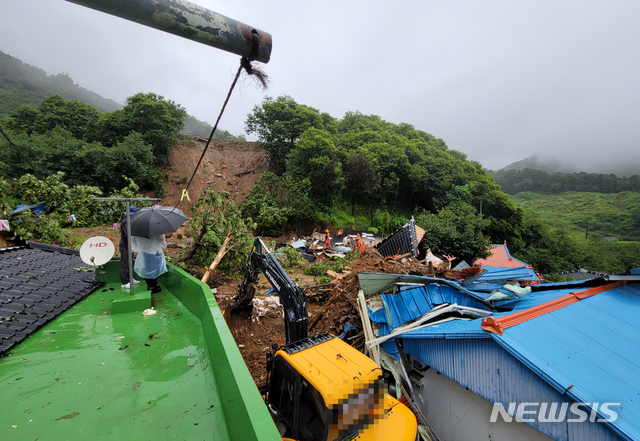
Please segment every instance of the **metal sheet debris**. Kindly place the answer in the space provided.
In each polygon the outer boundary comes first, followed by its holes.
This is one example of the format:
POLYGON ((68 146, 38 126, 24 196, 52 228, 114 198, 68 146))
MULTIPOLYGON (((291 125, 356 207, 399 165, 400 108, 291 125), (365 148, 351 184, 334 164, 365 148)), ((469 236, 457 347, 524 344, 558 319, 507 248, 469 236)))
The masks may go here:
POLYGON ((385 257, 410 253, 415 257, 418 257, 418 245, 424 236, 425 231, 416 224, 413 216, 404 226, 396 231, 391 236, 380 243, 377 248, 381 255, 385 257))

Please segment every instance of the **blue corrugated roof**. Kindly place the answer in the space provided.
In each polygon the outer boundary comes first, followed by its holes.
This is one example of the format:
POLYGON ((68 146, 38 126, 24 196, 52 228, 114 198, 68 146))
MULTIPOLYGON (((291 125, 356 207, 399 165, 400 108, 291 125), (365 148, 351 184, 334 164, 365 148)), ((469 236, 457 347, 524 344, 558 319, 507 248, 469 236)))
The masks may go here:
POLYGON ((431 311, 436 306, 445 303, 456 304, 475 308, 490 311, 486 306, 468 295, 448 285, 444 285, 433 283, 402 289, 397 295, 385 294, 381 296, 390 319, 389 324, 394 328, 403 324, 411 321, 431 311))
POLYGON ((532 280, 539 281, 540 279, 534 270, 526 266, 511 268, 487 266, 481 266, 487 272, 478 279, 478 282, 487 282, 497 280, 506 280, 510 279, 519 280, 532 280))
POLYGON ((481 275, 471 282, 462 281, 462 286, 477 293, 482 297, 486 299, 487 295, 483 293, 489 293, 494 290, 499 289, 509 280, 534 281, 539 281, 540 279, 533 269, 526 267, 511 268, 501 267, 482 266, 484 271, 481 275))
POLYGON ((426 284, 432 284, 447 285, 480 301, 484 300, 486 294, 475 292, 466 288, 455 282, 444 279, 423 276, 400 274, 362 272, 361 272, 357 274, 360 286, 365 294, 372 294, 382 292, 391 288, 398 283, 405 283, 417 285, 426 284))
POLYGON ((490 334, 480 327, 480 319, 474 320, 456 320, 422 328, 402 334, 402 338, 434 338, 453 339, 476 338, 491 338, 490 334))
MULTIPOLYGON (((455 321, 431 327, 427 327, 420 329, 408 332, 402 335, 405 338, 466 338, 464 334, 473 334, 476 339, 481 333, 486 338, 491 338, 492 334, 481 329, 481 318, 469 321, 455 321), (462 335, 453 335, 458 332, 462 335)), ((545 291, 528 294, 520 299, 502 302, 500 302, 500 306, 509 310, 505 312, 492 314, 497 318, 515 313, 543 303, 551 301, 577 290, 573 287, 572 289, 554 290, 545 291)))
MULTIPOLYGON (((433 310, 434 306, 449 303, 481 309, 489 311, 487 307, 464 292, 458 290, 447 284, 430 283, 423 285, 404 287, 397 295, 383 294, 382 298, 384 307, 374 311, 369 311, 369 319, 379 324, 378 332, 380 336, 388 335, 397 327, 403 324, 414 320, 433 310)), ((383 349, 393 357, 398 358, 398 352, 393 338, 382 344, 383 349)))
MULTIPOLYGON (((399 360, 399 353, 395 343, 395 339, 390 339, 383 343, 382 344, 382 348, 389 354, 395 358, 399 360)), ((383 336, 388 335, 392 332, 392 327, 385 323, 381 323, 379 327, 379 336, 383 336)))
MULTIPOLYGON (((624 439, 640 439, 640 283, 633 283, 583 299, 575 303, 506 329, 503 335, 485 333, 492 339, 561 394, 579 402, 591 403, 618 402, 623 403, 618 407, 609 407, 619 414, 617 420, 608 424, 612 430, 624 439)), ((480 319, 471 321, 447 323, 406 333, 401 337, 414 341, 422 339, 426 342, 435 339, 462 339, 479 338, 480 319)), ((499 318, 587 288, 573 285, 564 289, 540 291, 513 302, 514 311, 494 315, 499 318)), ((482 375, 494 376, 495 370, 481 370, 482 375)), ((444 344, 441 349, 450 354, 448 346, 444 344)), ((491 380, 478 377, 479 382, 491 380)), ((470 389, 474 390, 475 385, 469 384, 470 389)), ((567 439, 580 439, 571 436, 567 439)))
POLYGON ((491 334, 493 339, 555 388, 579 402, 621 402, 620 406, 610 408, 618 413, 618 418, 612 425, 615 432, 628 439, 640 439, 640 284, 631 284, 581 300, 576 303, 506 329, 503 335, 491 334))

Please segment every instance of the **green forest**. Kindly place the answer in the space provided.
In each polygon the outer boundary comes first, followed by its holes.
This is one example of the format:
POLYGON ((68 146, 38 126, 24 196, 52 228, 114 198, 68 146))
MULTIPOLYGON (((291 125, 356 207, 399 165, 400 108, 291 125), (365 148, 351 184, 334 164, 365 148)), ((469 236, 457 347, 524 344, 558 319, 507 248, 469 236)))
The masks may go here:
MULTIPOLYGON (((561 216, 561 204, 549 208, 548 212, 527 203, 537 198, 533 191, 512 199, 501 187, 526 188, 509 174, 509 185, 501 172, 490 174, 477 162, 468 160, 464 154, 448 148, 445 141, 410 125, 390 123, 377 116, 348 111, 341 119, 295 101, 291 96, 267 97, 246 118, 245 129, 266 151, 272 171, 263 174, 237 211, 223 195, 206 195, 210 202, 200 206, 218 205, 246 220, 247 233, 276 237, 291 229, 332 227, 388 235, 412 217, 426 232, 422 246, 436 253, 456 256, 470 263, 486 255, 490 244, 507 242, 511 254, 531 264, 551 280, 557 273, 583 268, 596 271, 616 272, 640 266, 640 245, 630 239, 637 237, 638 222, 637 198, 611 203, 617 212, 609 218, 594 214, 598 210, 588 201, 570 211, 574 217, 561 216), (621 228, 608 234, 601 227, 607 221, 621 228), (585 235, 581 223, 588 218, 594 234, 585 235), (603 237, 616 235, 626 241, 610 241, 603 237)), ((53 94, 32 105, 25 93, 25 104, 0 113, 0 209, 9 214, 17 204, 29 204, 47 200, 47 212, 35 220, 23 213, 16 224, 22 236, 68 245, 69 214, 78 213, 74 226, 106 225, 120 215, 114 207, 88 203, 92 197, 102 195, 131 195, 144 190, 162 197, 164 176, 157 168, 166 161, 169 152, 189 118, 184 107, 153 93, 140 93, 128 98, 122 109, 102 111, 80 101, 53 94)), ((605 186, 610 193, 603 201, 618 196, 617 188, 636 198, 637 194, 633 178, 605 186)), ((604 191, 579 174, 584 187, 604 191)), ((221 133, 230 140, 245 140, 244 136, 221 133)), ((222 238, 210 238, 212 243, 220 243, 222 238)))

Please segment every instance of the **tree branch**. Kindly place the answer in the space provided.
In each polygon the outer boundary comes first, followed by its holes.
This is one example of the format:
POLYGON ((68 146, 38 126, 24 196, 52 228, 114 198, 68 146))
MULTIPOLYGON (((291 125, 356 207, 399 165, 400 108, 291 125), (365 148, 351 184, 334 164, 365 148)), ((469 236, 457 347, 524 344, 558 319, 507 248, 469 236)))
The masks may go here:
POLYGON ((209 267, 205 273, 201 280, 202 282, 207 283, 209 279, 211 272, 215 269, 222 259, 228 250, 226 249, 233 234, 233 232, 229 231, 214 260, 209 267))

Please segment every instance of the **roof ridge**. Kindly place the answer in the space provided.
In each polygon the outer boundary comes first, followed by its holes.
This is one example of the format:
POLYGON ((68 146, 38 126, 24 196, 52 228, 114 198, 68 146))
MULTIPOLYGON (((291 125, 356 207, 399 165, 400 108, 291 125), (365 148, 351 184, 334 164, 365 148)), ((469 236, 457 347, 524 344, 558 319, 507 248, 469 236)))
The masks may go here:
POLYGON ((481 328, 488 332, 492 332, 499 335, 503 334, 505 329, 533 319, 553 311, 560 309, 584 299, 619 287, 627 284, 627 281, 620 281, 591 288, 581 291, 577 291, 550 301, 532 307, 521 311, 497 318, 493 316, 483 318, 481 324, 481 328))

